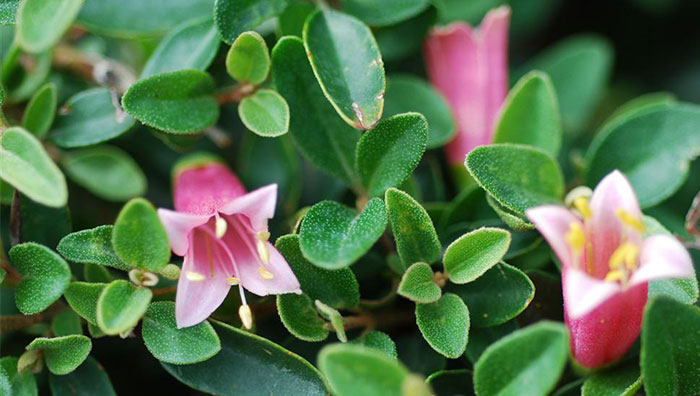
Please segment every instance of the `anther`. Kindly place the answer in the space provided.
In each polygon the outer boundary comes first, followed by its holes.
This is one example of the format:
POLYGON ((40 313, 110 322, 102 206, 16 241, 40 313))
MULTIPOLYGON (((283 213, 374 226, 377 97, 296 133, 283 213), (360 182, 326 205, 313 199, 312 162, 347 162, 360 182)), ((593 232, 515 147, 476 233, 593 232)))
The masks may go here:
POLYGON ((574 200, 573 205, 576 209, 583 217, 585 219, 589 219, 592 217, 592 213, 588 203, 588 199, 585 197, 579 197, 574 200))
POLYGON ((252 312, 249 305, 245 304, 244 304, 240 306, 239 311, 238 313, 244 327, 249 330, 252 328, 253 320, 252 316, 252 312))
POLYGON ((263 263, 264 264, 268 264, 270 259, 269 250, 267 246, 267 242, 264 240, 258 239, 257 244, 257 251, 260 258, 263 263))
POLYGON ((259 273, 260 277, 266 280, 270 280, 274 278, 274 274, 261 265, 259 268, 259 273))
POLYGON ((581 251, 585 244, 585 235, 583 230, 579 222, 575 221, 570 223, 569 230, 565 236, 566 240, 570 247, 577 251, 581 251))
POLYGON ((227 230, 227 224, 226 220, 220 217, 217 212, 216 216, 215 229, 215 231, 216 237, 220 239, 224 236, 227 230))
POLYGON ((617 209, 615 212, 618 217, 622 223, 635 229, 640 232, 644 232, 645 228, 644 225, 640 219, 629 212, 622 209, 617 209))
POLYGON ((225 279, 227 283, 228 284, 232 286, 235 286, 240 284, 240 279, 236 277, 229 277, 225 279))
POLYGON ((194 271, 186 271, 185 274, 187 280, 194 282, 200 282, 205 280, 205 276, 202 274, 198 272, 194 271))
POLYGON ((607 281, 618 281, 623 279, 624 277, 624 272, 619 270, 615 270, 617 271, 609 271, 604 280, 607 281))

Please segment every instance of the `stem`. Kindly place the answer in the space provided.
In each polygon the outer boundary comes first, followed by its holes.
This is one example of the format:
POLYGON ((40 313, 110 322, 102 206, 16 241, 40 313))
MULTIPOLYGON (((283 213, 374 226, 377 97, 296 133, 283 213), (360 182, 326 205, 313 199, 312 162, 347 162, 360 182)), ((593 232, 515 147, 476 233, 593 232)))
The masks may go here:
POLYGON ((217 102, 221 105, 228 103, 238 103, 244 98, 251 95, 257 89, 256 85, 248 83, 240 83, 236 85, 218 93, 216 96, 217 102))
POLYGON ((65 308, 62 304, 58 303, 52 305, 45 311, 41 313, 32 315, 21 315, 23 314, 14 315, 0 316, 0 333, 5 334, 12 331, 16 331, 33 325, 39 323, 50 320, 65 308))
POLYGON ((155 289, 152 290, 153 295, 156 296, 171 294, 176 292, 177 286, 175 285, 173 286, 155 289))
POLYGON ((136 75, 127 67, 121 63, 112 59, 105 58, 96 54, 90 54, 82 52, 67 44, 60 44, 55 47, 53 54, 52 63, 54 67, 67 70, 87 80, 96 82, 97 84, 114 88, 120 93, 124 93, 137 79, 136 75))

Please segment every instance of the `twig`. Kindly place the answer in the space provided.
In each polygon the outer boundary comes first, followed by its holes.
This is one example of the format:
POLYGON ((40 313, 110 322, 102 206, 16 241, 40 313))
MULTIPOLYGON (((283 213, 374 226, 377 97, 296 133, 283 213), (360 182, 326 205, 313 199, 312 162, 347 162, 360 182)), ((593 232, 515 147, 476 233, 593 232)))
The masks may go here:
POLYGON ((228 103, 238 103, 244 98, 251 95, 257 89, 257 85, 246 83, 242 83, 229 88, 218 93, 216 96, 217 101, 220 105, 228 103))

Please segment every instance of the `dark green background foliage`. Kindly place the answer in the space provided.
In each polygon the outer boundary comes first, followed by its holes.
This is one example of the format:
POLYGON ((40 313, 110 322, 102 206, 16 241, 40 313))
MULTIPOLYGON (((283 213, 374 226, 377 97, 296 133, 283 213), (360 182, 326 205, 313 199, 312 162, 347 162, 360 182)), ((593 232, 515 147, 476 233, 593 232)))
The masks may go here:
MULTIPOLYGON (((683 221, 700 186, 700 3, 695 0, 621 0, 617 1, 511 0, 0 0, 0 395, 131 395, 324 396, 589 395, 691 395, 700 392, 700 315, 697 278, 653 282, 640 340, 619 363, 591 373, 569 364, 568 333, 563 323, 559 265, 551 250, 523 215, 530 206, 561 202, 571 187, 594 184, 616 167, 628 176, 644 210, 646 227, 694 242, 683 221), (270 223, 271 239, 299 279, 303 294, 261 297, 247 294, 254 316, 253 330, 243 330, 237 313, 240 302, 236 289, 206 322, 178 330, 173 302, 181 258, 169 253, 167 236, 154 208, 172 208, 171 169, 180 157, 199 150, 216 154, 238 175, 248 191, 275 182, 279 187, 278 206, 270 223), (509 93, 491 145, 471 151, 464 167, 447 164, 442 148, 459 130, 447 102, 428 82, 421 46, 431 27, 459 21, 477 25, 489 9, 505 4, 512 8, 509 41, 509 93)), ((689 249, 699 275, 700 250, 689 249)))

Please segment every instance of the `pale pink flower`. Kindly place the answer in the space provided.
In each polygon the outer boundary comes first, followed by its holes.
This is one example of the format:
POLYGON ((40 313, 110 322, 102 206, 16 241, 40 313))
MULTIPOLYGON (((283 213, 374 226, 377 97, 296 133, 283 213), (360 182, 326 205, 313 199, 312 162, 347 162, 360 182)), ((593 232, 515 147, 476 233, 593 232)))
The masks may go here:
POLYGON ((668 235, 654 235, 645 238, 641 210, 631 185, 621 172, 615 171, 605 177, 597 186, 590 199, 582 196, 573 201, 574 211, 558 206, 539 206, 526 211, 527 216, 547 240, 562 264, 562 281, 565 320, 571 334, 571 348, 575 359, 584 367, 594 368, 616 361, 628 350, 640 333, 644 307, 647 300, 649 280, 666 278, 682 278, 695 276, 690 255, 678 240, 668 235))
POLYGON ((507 49, 508 39, 508 28, 510 17, 510 7, 503 6, 490 11, 485 17, 480 27, 474 28, 465 23, 458 22, 445 27, 434 28, 430 33, 424 45, 424 54, 428 76, 431 82, 446 98, 457 121, 458 130, 453 140, 445 146, 448 162, 452 165, 462 166, 467 153, 477 146, 488 144, 492 142, 493 128, 500 108, 506 96, 508 89, 507 49))
POLYGON ((158 214, 168 233, 172 250, 177 255, 185 257, 178 283, 176 298, 176 319, 178 328, 192 326, 206 319, 225 299, 231 286, 239 286, 242 302, 239 313, 245 326, 250 328, 252 320, 243 289, 260 296, 271 294, 301 293, 299 282, 284 258, 269 241, 268 220, 273 217, 277 195, 277 185, 269 185, 248 193, 235 175, 225 165, 214 158, 200 154, 182 161, 174 170, 173 181, 175 211, 159 208, 158 214))

